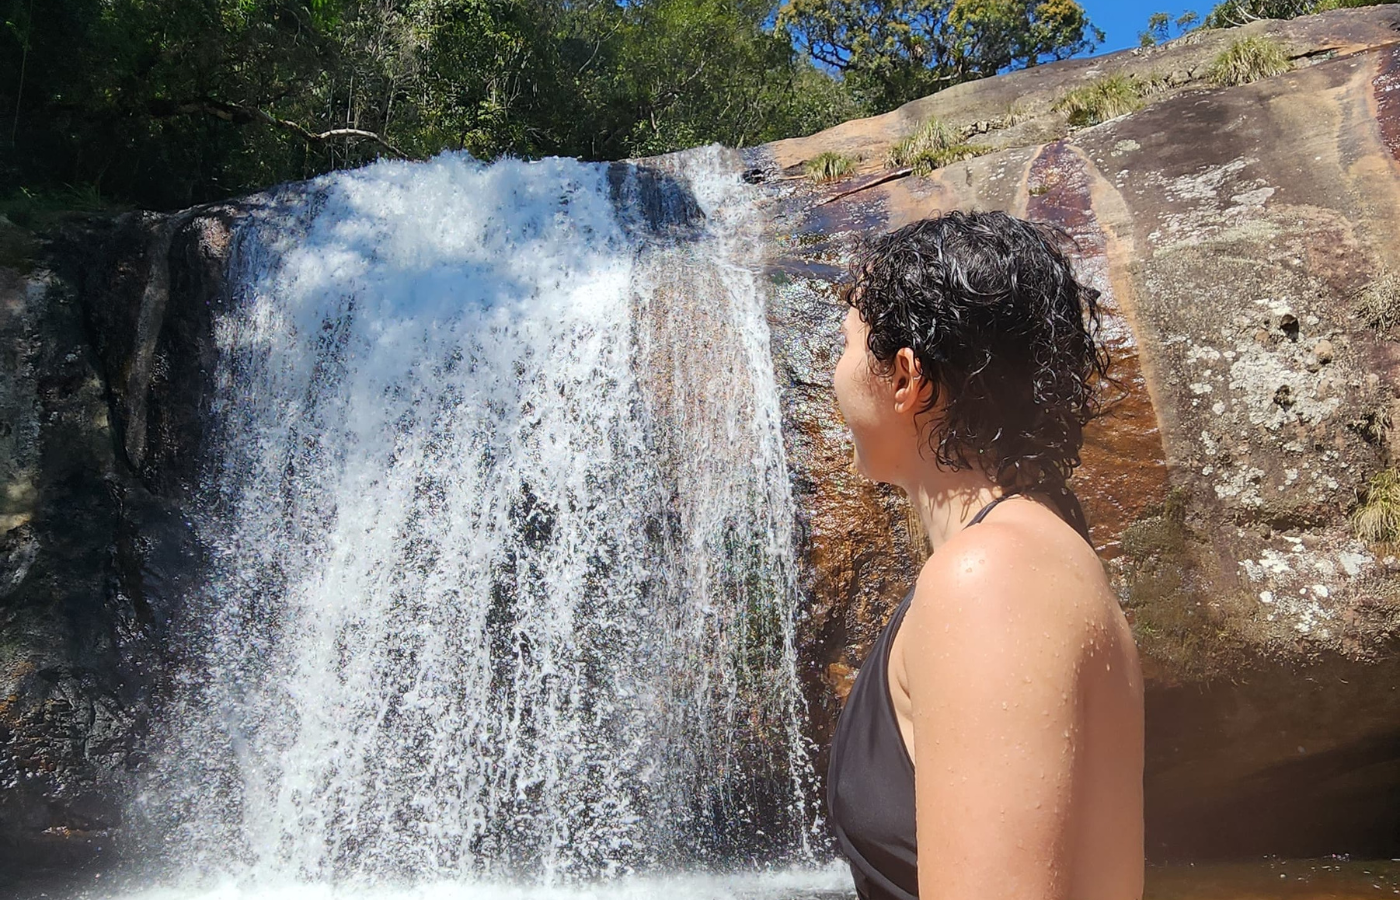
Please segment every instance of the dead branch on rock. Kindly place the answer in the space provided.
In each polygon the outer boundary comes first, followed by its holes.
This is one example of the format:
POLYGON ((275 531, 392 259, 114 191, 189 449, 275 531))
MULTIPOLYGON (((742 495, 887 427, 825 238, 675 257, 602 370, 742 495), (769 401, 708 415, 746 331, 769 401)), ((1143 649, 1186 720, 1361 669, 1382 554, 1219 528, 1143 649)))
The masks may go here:
POLYGON ((913 171, 912 167, 905 167, 887 172, 877 178, 853 188, 840 192, 814 204, 814 208, 832 203, 868 189, 911 175, 913 171))
POLYGON ((371 140, 399 158, 410 159, 409 155, 374 132, 355 128, 339 128, 321 132, 314 132, 295 122, 275 117, 258 108, 214 100, 204 100, 177 104, 169 101, 159 101, 150 105, 150 112, 157 117, 203 113, 239 125, 258 123, 270 125, 292 133, 311 143, 324 143, 337 138, 364 139, 371 140))

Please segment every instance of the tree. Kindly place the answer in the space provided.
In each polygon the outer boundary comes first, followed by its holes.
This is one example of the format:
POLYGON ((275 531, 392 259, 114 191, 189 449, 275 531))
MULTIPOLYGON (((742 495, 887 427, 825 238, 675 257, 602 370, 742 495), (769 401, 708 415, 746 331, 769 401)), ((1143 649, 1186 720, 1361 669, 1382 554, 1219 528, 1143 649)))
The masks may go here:
POLYGON ((1156 12, 1149 17, 1146 29, 1139 33, 1140 46, 1147 47, 1166 42, 1187 32, 1200 22, 1200 18, 1195 11, 1186 11, 1173 21, 1167 12, 1156 12))
POLYGON ((1082 7, 1072 0, 785 0, 776 21, 793 42, 819 64, 839 72, 855 96, 875 111, 882 111, 953 84, 1090 50, 1103 40, 1103 33, 1090 23, 1082 7))
POLYGON ((1083 8, 1072 0, 955 0, 949 18, 954 63, 960 79, 989 77, 1007 69, 1036 66, 1043 58, 1059 60, 1090 51, 1104 39, 1104 33, 1090 22, 1083 8))

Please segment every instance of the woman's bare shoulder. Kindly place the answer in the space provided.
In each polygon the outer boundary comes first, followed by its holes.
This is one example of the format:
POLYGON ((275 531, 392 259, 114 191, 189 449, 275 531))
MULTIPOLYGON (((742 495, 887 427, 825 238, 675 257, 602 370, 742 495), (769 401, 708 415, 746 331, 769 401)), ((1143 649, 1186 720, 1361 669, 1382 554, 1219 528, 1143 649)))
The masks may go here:
POLYGON ((1083 644, 1087 631, 1100 631, 1116 605, 1099 558, 1081 538, 1066 527, 1062 532, 1043 528, 1033 517, 996 522, 987 521, 961 531, 931 556, 920 571, 909 613, 913 635, 937 642, 941 636, 960 641, 1003 640, 1023 637, 1051 650, 1083 644), (938 629, 920 627, 937 622, 938 629))

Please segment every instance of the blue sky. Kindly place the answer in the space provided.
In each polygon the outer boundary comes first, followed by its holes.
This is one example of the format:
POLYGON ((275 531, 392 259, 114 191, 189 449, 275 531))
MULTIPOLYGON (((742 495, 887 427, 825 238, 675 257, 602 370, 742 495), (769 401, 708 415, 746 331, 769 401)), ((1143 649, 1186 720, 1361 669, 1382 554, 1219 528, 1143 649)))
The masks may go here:
POLYGON ((1103 44, 1095 50, 1095 55, 1137 46, 1139 42, 1138 34, 1145 28, 1149 16, 1156 12, 1167 11, 1173 19, 1190 8, 1203 17, 1216 3, 1212 0, 1194 5, 1183 5, 1153 0, 1080 0, 1092 22, 1107 34, 1103 44))

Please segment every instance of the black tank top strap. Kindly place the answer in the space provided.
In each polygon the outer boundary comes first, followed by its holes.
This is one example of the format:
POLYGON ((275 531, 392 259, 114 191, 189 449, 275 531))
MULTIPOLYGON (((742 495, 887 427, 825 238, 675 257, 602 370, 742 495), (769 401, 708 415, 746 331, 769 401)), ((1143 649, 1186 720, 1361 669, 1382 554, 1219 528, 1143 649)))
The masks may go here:
POLYGON ((998 503, 1020 493, 1019 489, 1012 489, 1001 495, 984 505, 964 527, 969 527, 980 522, 998 503))
MULTIPOLYGON (((1087 518, 1077 497, 1062 480, 1045 485, 1041 492, 1051 503, 1061 518, 1074 529, 1093 548, 1093 542, 1088 528, 1087 518)), ((1023 493, 1020 489, 1011 489, 984 506, 966 525, 979 523, 993 507, 1003 500, 1015 495, 1023 493)))
MULTIPOLYGON (((917 850, 915 837, 914 766, 903 739, 888 682, 891 647, 915 595, 912 586, 890 617, 862 665, 839 718, 832 742, 827 785, 828 808, 837 843, 850 865, 858 896, 864 900, 917 900, 917 850)), ((990 501, 963 527, 976 525, 1000 502, 1019 492, 1013 490, 990 501)))

